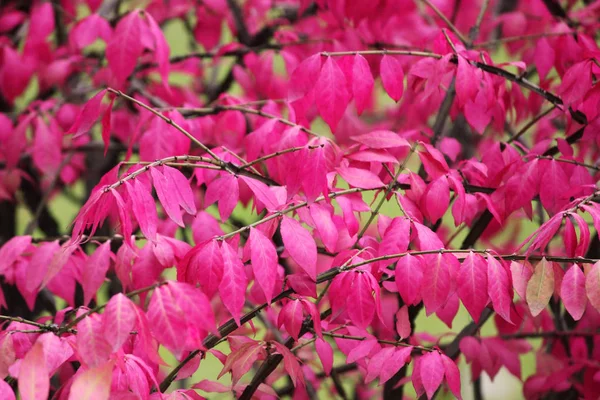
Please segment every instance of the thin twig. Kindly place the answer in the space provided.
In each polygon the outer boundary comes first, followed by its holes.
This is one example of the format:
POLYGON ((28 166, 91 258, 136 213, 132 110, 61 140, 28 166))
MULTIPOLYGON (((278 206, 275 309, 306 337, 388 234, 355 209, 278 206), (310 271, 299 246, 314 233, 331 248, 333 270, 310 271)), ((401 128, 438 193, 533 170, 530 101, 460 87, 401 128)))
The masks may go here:
POLYGON ((424 3, 441 19, 442 19, 448 27, 458 38, 463 44, 467 45, 467 40, 452 22, 433 4, 428 0, 420 0, 424 3))

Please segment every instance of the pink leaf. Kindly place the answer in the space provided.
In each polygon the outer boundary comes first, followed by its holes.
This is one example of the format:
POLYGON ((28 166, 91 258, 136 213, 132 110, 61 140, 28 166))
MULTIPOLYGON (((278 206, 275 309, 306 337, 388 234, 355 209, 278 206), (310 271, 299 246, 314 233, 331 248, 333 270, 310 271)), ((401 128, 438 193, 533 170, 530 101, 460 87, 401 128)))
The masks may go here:
POLYGON ((223 242, 221 248, 223 259, 223 274, 228 279, 223 279, 219 286, 219 293, 224 305, 231 314, 235 321, 240 325, 240 317, 245 301, 245 295, 248 282, 243 265, 236 252, 227 242, 223 242))
POLYGON ((534 58, 534 62, 537 68, 539 75, 542 80, 546 77, 553 66, 555 61, 555 56, 556 54, 554 50, 549 44, 546 38, 542 37, 537 42, 535 48, 534 58))
POLYGON ((425 307, 428 315, 432 314, 442 307, 446 302, 450 293, 450 273, 447 262, 444 258, 442 253, 435 255, 428 255, 424 256, 425 261, 425 266, 421 291, 425 307))
POLYGON ((168 85, 169 69, 170 65, 169 60, 169 55, 170 51, 169 46, 161 29, 149 12, 144 12, 152 35, 154 39, 155 49, 155 56, 160 74, 164 85, 168 85))
POLYGON ((111 361, 101 366, 90 369, 76 375, 70 390, 69 400, 108 400, 110 397, 113 366, 114 362, 111 361))
POLYGON ((132 206, 132 209, 136 219, 144 236, 152 242, 156 242, 156 238, 158 218, 154 200, 146 187, 137 178, 132 181, 126 181, 125 186, 130 197, 132 206))
POLYGON ((112 109, 116 98, 114 96, 110 102, 110 103, 104 113, 102 120, 102 139, 104 143, 104 156, 106 156, 110 143, 111 118, 112 109))
POLYGON ((46 366, 42 344, 38 342, 34 344, 30 351, 26 354, 21 363, 18 378, 18 388, 22 400, 31 400, 48 399, 50 385, 49 378, 49 372, 46 366))
MULTIPOLYGON (((410 221, 406 218, 397 218, 399 217, 393 219, 389 226, 386 230, 378 250, 378 255, 381 256, 404 253, 408 248, 410 240, 410 221)), ((390 259, 392 260, 382 261, 379 264, 379 269, 382 270, 388 265, 399 259, 390 259)))
POLYGON ((25 236, 16 236, 12 238, 5 243, 0 248, 0 273, 4 273, 23 253, 29 246, 32 240, 31 236, 27 235, 25 236))
POLYGON ((356 361, 361 360, 368 356, 371 352, 378 344, 377 339, 371 338, 359 342, 348 354, 346 361, 347 363, 351 363, 356 361))
POLYGON ((404 302, 409 305, 416 304, 420 299, 421 287, 423 280, 423 266, 421 262, 421 258, 408 254, 398 260, 395 271, 395 281, 399 292, 404 302))
POLYGON ((199 284, 204 293, 210 298, 216 294, 223 277, 223 258, 217 241, 213 239, 199 244, 186 254, 185 258, 178 264, 178 280, 187 282, 193 284, 199 284))
POLYGON ((365 189, 373 189, 385 186, 384 185, 380 178, 372 172, 367 170, 358 168, 350 167, 339 167, 337 170, 340 175, 350 186, 365 189))
POLYGON ((77 324, 77 333, 76 338, 77 352, 82 363, 88 367, 93 368, 104 363, 108 360, 112 350, 111 346, 104 335, 102 327, 102 322, 100 316, 96 315, 91 315, 86 317, 77 324))
POLYGON ((15 395, 10 385, 3 380, 0 380, 0 398, 3 400, 15 400, 15 395))
POLYGON ((404 339, 409 337, 411 333, 411 324, 409 318, 408 311, 408 307, 404 304, 398 311, 395 316, 396 318, 396 330, 401 339, 404 339))
POLYGON ((386 362, 385 368, 382 368, 381 372, 379 376, 380 384, 383 384, 393 377, 410 359, 410 356, 413 349, 412 347, 397 347, 391 356, 386 362))
POLYGON ((73 138, 76 138, 88 132, 93 126, 100 115, 102 101, 107 91, 106 89, 99 92, 87 102, 71 127, 66 134, 74 134, 73 138))
POLYGON ((432 181, 427 187, 427 189, 423 195, 421 201, 424 214, 431 222, 435 222, 442 217, 448 208, 450 199, 449 186, 446 176, 442 176, 432 181))
POLYGON ((135 305, 125 296, 121 293, 118 293, 109 300, 103 314, 103 329, 105 338, 112 347, 113 352, 117 352, 129 337, 136 321, 136 314, 134 309, 135 305))
POLYGON ((88 304, 95 295, 97 291, 105 280, 106 274, 110 265, 111 254, 110 247, 110 241, 106 241, 96 249, 92 255, 87 261, 82 273, 82 283, 84 294, 84 304, 88 304))
POLYGON ((526 299, 527 284, 530 278, 533 273, 533 269, 528 261, 523 262, 522 264, 517 262, 512 261, 510 267, 513 287, 518 295, 524 300, 526 299))
POLYGON ((590 303, 594 308, 600 312, 600 262, 596 262, 593 266, 589 271, 586 277, 585 287, 588 298, 590 303))
POLYGON ((177 306, 172 294, 167 286, 161 286, 155 290, 151 298, 148 308, 147 315, 152 333, 156 340, 178 356, 184 348, 186 340, 185 331, 186 333, 186 322, 185 317, 177 306))
POLYGON ((445 373, 444 373, 446 381, 450 390, 455 397, 460 400, 461 398, 461 388, 460 373, 458 368, 455 362, 450 358, 444 354, 441 354, 441 360, 444 366, 445 373))
POLYGON ((553 215, 559 211, 568 201, 568 198, 565 198, 563 189, 569 187, 569 181, 560 163, 554 160, 541 160, 544 161, 548 161, 548 163, 544 163, 544 171, 540 181, 540 198, 543 206, 548 211, 549 215, 553 215))
POLYGON ((327 208, 319 204, 314 204, 310 206, 310 214, 315 224, 320 237, 327 250, 331 252, 335 252, 338 239, 338 231, 327 208))
POLYGON ((123 84, 135 69, 138 58, 142 55, 144 48, 141 38, 142 36, 142 22, 138 10, 134 10, 121 19, 118 23, 110 41, 106 45, 106 57, 110 69, 116 80, 119 86, 123 84))
POLYGON ((290 81, 295 83, 293 85, 289 85, 288 100, 291 102, 302 98, 308 94, 311 91, 318 79, 321 68, 321 53, 317 53, 302 61, 296 68, 290 77, 290 81))
POLYGON ((586 307, 587 301, 585 283, 586 279, 584 274, 580 267, 576 264, 573 264, 566 273, 563 278, 560 291, 562 299, 566 309, 573 318, 574 320, 578 321, 582 317, 586 307))
POLYGON ((501 316, 507 322, 512 323, 510 316, 510 311, 512 304, 512 294, 508 274, 502 264, 492 256, 488 254, 487 258, 488 264, 488 287, 488 293, 492 301, 492 303, 497 314, 501 316))
POLYGON ((384 55, 381 60, 380 67, 380 72, 383 86, 385 90, 392 99, 397 102, 401 99, 404 88, 404 73, 400 62, 392 56, 384 55))
POLYGON ((317 247, 313 237, 297 220, 283 215, 281 223, 281 233, 284 245, 292 258, 308 275, 312 280, 316 280, 317 247))
POLYGON ((274 193, 270 189, 267 185, 255 179, 243 176, 239 176, 248 186, 255 195, 257 200, 261 203, 270 211, 275 211, 279 208, 280 203, 274 193))
POLYGON ((333 57, 328 57, 321 69, 315 88, 316 105, 322 118, 329 125, 332 132, 335 132, 337 125, 344 113, 348 104, 351 100, 351 96, 347 89, 346 79, 344 73, 334 60, 333 57))
POLYGON ((325 340, 320 338, 316 338, 315 345, 315 349, 323 366, 324 372, 328 377, 331 372, 333 364, 333 351, 330 344, 325 340))
POLYGON ((362 55, 358 54, 353 57, 352 74, 352 89, 355 101, 357 112, 360 115, 363 111, 371 102, 373 95, 374 80, 367 60, 362 55))
POLYGON ((474 69, 464 57, 458 56, 457 59, 458 62, 456 76, 456 92, 458 100, 460 106, 465 105, 470 100, 474 99, 479 89, 478 86, 480 81, 474 72, 474 69))
POLYGON ((301 304, 299 300, 292 300, 285 305, 281 310, 278 317, 278 327, 284 325, 287 332, 296 340, 298 340, 298 336, 300 331, 302 327, 303 317, 303 309, 301 304))
POLYGON ((441 384, 444 378, 445 370, 440 354, 435 350, 424 355, 421 360, 419 374, 424 388, 429 399, 433 398, 434 394, 441 384))
POLYGON ((382 349, 372 356, 369 360, 367 367, 367 373, 365 377, 365 383, 369 383, 377 377, 380 376, 387 365, 388 360, 394 355, 396 349, 392 347, 387 347, 382 349))
POLYGON ((459 296, 470 315, 476 321, 478 321, 481 313, 488 303, 488 296, 487 289, 488 285, 487 268, 487 264, 481 256, 470 252, 463 262, 459 271, 457 278, 457 291, 459 296))
POLYGON ((275 247, 271 241, 259 229, 250 228, 250 246, 252 267, 256 281, 260 285, 268 303, 270 303, 272 298, 277 275, 278 258, 275 247))
POLYGON ((374 317, 376 304, 372 295, 372 289, 366 276, 367 272, 363 273, 358 273, 349 292, 353 294, 347 299, 347 305, 349 317, 353 324, 360 328, 366 329, 369 325, 374 317))
POLYGON ((405 139, 401 137, 395 132, 384 130, 377 130, 369 133, 351 137, 353 140, 366 146, 373 149, 386 149, 400 147, 410 147, 410 143, 405 139))
POLYGON ((554 272, 552 264, 544 258, 535 266, 534 272, 527 285, 526 298, 531 314, 535 317, 545 309, 554 291, 554 272))
POLYGON ((217 201, 218 201, 219 214, 222 221, 226 221, 230 216, 232 212, 239 200, 239 186, 238 181, 232 174, 227 174, 222 176, 222 177, 211 182, 207 187, 205 198, 205 206, 207 206, 217 201))

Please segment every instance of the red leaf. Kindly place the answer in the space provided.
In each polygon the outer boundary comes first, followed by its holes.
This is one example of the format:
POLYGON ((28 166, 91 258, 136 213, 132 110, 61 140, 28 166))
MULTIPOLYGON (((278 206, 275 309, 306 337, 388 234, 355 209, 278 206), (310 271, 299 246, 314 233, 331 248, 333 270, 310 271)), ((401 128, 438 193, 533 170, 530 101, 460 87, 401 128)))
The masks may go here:
POLYGON ((76 338, 77 352, 82 363, 88 367, 93 368, 104 363, 108 360, 112 350, 111 346, 106 339, 103 332, 101 318, 97 315, 91 315, 86 317, 77 324, 77 333, 76 338))
POLYGON ((20 366, 18 380, 18 388, 22 400, 36 400, 48 398, 50 385, 49 378, 49 372, 47 369, 44 355, 44 351, 41 343, 37 342, 33 346, 25 356, 22 361, 20 366))
POLYGON ((548 211, 549 215, 553 215, 559 211, 569 200, 565 196, 565 188, 569 187, 569 181, 560 163, 554 160, 541 160, 549 162, 543 164, 544 167, 540 182, 540 198, 543 206, 548 211))
POLYGON ((508 274, 502 264, 492 256, 488 254, 487 258, 488 264, 488 269, 487 273, 488 281, 488 293, 492 301, 492 303, 497 314, 501 316, 507 322, 512 323, 510 316, 510 309, 512 305, 512 294, 508 274))
POLYGON ((217 201, 218 201, 219 214, 222 221, 227 221, 239 200, 239 186, 237 178, 230 174, 226 174, 208 184, 205 196, 205 206, 207 206, 217 201))
POLYGON ((566 309, 573 318, 574 320, 578 321, 582 317, 586 307, 587 301, 585 283, 586 279, 584 274, 580 267, 576 264, 573 264, 563 277, 560 293, 566 309))
POLYGON ((223 279, 219 286, 219 293, 223 303, 239 326, 240 324, 240 317, 245 301, 246 290, 248 282, 243 265, 236 252, 227 242, 223 242, 221 248, 223 259, 223 274, 228 279, 223 279))
POLYGON ((434 180, 428 185, 426 190, 421 199, 423 213, 430 221, 434 223, 442 217, 448 208, 450 199, 449 186, 446 176, 441 176, 434 180))
POLYGON ((251 228, 249 241, 251 254, 252 268, 254 273, 255 279, 260 286, 266 298, 267 303, 270 303, 273 296, 277 274, 278 259, 275 247, 271 241, 259 229, 251 228))
POLYGON ((552 68, 554 64, 556 54, 553 48, 549 44, 546 38, 542 37, 537 42, 535 46, 534 61, 538 71, 539 76, 541 80, 545 79, 549 72, 552 68))
POLYGON ((394 355, 396 349, 393 347, 387 347, 383 348, 371 357, 368 362, 367 369, 367 373, 365 377, 365 383, 368 384, 377 377, 381 375, 383 370, 387 365, 388 360, 394 355))
POLYGON ((14 262, 18 260, 21 255, 29 246, 32 239, 28 234, 24 236, 16 236, 12 238, 5 243, 0 248, 0 273, 4 273, 14 262))
POLYGON ((378 346, 378 341, 374 338, 370 338, 359 342, 348 354, 346 361, 348 363, 352 363, 358 360, 362 360, 369 355, 374 348, 378 346))
POLYGON ((186 317, 176 305, 175 299, 168 287, 163 285, 155 290, 148 305, 147 316, 152 334, 158 342, 162 344, 171 351, 178 357, 184 349, 186 341, 186 317))
MULTIPOLYGON (((400 218, 398 217, 393 219, 389 226, 386 230, 378 249, 378 256, 382 256, 396 254, 400 254, 407 251, 410 240, 410 221, 406 218, 400 218)), ((390 259, 392 260, 382 261, 379 264, 379 269, 382 270, 388 265, 398 260, 399 259, 390 259)))
POLYGON ((15 400, 15 395, 10 385, 3 380, 0 380, 0 398, 4 400, 15 400))
POLYGON ((434 394, 441 384, 444 378, 445 370, 440 354, 436 351, 432 351, 422 356, 419 373, 423 386, 429 399, 433 398, 434 394))
POLYGON ((343 72, 332 57, 328 57, 321 69, 315 88, 316 105, 323 120, 329 125, 332 132, 335 132, 337 125, 344 113, 348 104, 351 100, 351 96, 347 89, 347 85, 345 76, 343 72))
POLYGON ((404 73, 400 62, 392 56, 384 55, 381 60, 380 67, 380 72, 383 86, 388 95, 396 102, 400 100, 402 96, 404 88, 404 73))
POLYGON ((281 223, 281 233, 284 245, 286 249, 295 262, 304 270, 313 281, 316 280, 317 246, 311 234, 296 220, 283 215, 281 223))
POLYGON ((487 264, 481 256, 470 252, 463 262, 459 271, 457 278, 457 290, 459 297, 467 310, 474 320, 478 322, 481 313, 488 303, 488 296, 487 289, 488 285, 487 270, 487 264))
POLYGON ((255 179, 243 176, 239 176, 248 186, 254 194, 257 200, 263 205, 270 211, 275 211, 280 207, 280 203, 274 193, 270 189, 267 185, 255 179))
POLYGON ((456 76, 456 92, 459 106, 465 105, 469 100, 473 100, 479 90, 478 86, 480 81, 475 74, 475 70, 464 57, 458 55, 457 60, 458 62, 456 76))
POLYGON ((298 340, 298 336, 300 331, 302 327, 303 317, 303 308, 299 300, 296 299, 289 302, 282 308, 279 314, 277 326, 280 327, 284 325, 287 332, 296 340, 298 340))
POLYGON ((352 76, 352 89, 355 101, 357 112, 360 115, 366 107, 368 107, 372 100, 373 94, 374 81, 369 64, 365 58, 362 55, 358 54, 353 57, 352 76))
POLYGON ((143 22, 139 15, 139 10, 134 10, 121 19, 118 23, 110 41, 106 45, 106 57, 109 67, 119 86, 123 84, 135 69, 138 58, 142 55, 144 48, 141 38, 142 36, 143 22))
POLYGON ((393 377, 410 359, 410 356, 413 349, 412 347, 397 347, 394 351, 390 358, 386 361, 385 368, 382 368, 381 372, 379 376, 380 384, 383 384, 393 377))
POLYGON ((71 127, 66 134, 74 134, 73 138, 76 138, 88 132, 95 123, 100 115, 102 101, 107 91, 106 89, 99 92, 87 102, 71 127))

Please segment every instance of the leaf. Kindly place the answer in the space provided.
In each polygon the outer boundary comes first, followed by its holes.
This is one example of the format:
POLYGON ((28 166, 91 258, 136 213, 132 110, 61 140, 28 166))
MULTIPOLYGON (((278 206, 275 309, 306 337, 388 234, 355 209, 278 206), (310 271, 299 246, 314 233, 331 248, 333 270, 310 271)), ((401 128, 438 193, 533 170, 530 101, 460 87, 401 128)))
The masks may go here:
POLYGON ((70 390, 69 400, 108 400, 110 397, 112 377, 114 362, 111 361, 101 366, 90 369, 76 375, 70 390))
POLYGON ((86 317, 77 324, 77 333, 76 337, 77 353, 81 362, 89 368, 93 368, 103 364, 108 360, 113 349, 106 339, 103 332, 101 318, 97 315, 91 315, 86 317))
POLYGON ((264 205, 269 211, 276 211, 279 207, 280 203, 274 193, 270 189, 267 185, 255 179, 243 176, 239 177, 246 183, 253 193, 258 201, 264 205))
POLYGON ((585 286, 587 295, 591 305, 600 312, 600 262, 596 262, 587 274, 586 279, 585 286))
MULTIPOLYGON (((407 251, 410 240, 410 221, 406 218, 400 218, 398 217, 393 219, 389 226, 386 230, 378 249, 378 256, 383 256, 403 253, 407 251)), ((390 259, 392 260, 381 261, 379 264, 379 269, 382 270, 388 265, 395 262, 400 259, 390 259)))
POLYGON ((158 65, 158 69, 164 85, 168 85, 169 70, 170 64, 169 57, 170 49, 166 39, 161 29, 150 13, 146 11, 144 14, 147 20, 149 28, 154 40, 155 48, 155 58, 158 65))
POLYGON ((488 302, 488 295, 487 291, 488 285, 487 268, 487 264, 481 256, 470 252, 463 262, 459 271, 457 278, 457 290, 459 297, 472 318, 477 322, 488 302))
POLYGON ((377 130, 369 133, 351 137, 353 140, 366 146, 372 149, 387 149, 401 147, 410 147, 410 143, 395 132, 384 130, 377 130))
POLYGON ((0 380, 0 398, 3 400, 15 400, 15 395, 11 387, 8 383, 3 380, 0 380))
POLYGON ((450 293, 450 272, 448 268, 448 264, 444 258, 442 253, 435 255, 424 255, 425 265, 421 292, 427 315, 434 313, 443 306, 446 302, 450 293))
POLYGON ((566 309, 576 322, 584 315, 587 303, 586 290, 585 285, 586 279, 584 274, 580 267, 576 264, 573 264, 566 273, 562 279, 560 294, 566 309))
POLYGON ((107 91, 105 88, 99 92, 87 102, 71 127, 65 134, 74 134, 73 138, 76 138, 88 132, 96 122, 101 112, 101 103, 107 91))
POLYGON ((374 80, 368 62, 362 55, 358 54, 353 57, 352 72, 352 90, 358 115, 361 115, 364 110, 370 103, 373 97, 374 80))
POLYGON ((380 67, 380 72, 383 86, 388 95, 396 102, 400 100, 402 96, 404 88, 404 73, 400 62, 392 56, 384 55, 381 60, 380 67))
POLYGON ((299 333, 302 327, 303 317, 303 309, 300 301, 296 299, 291 301, 284 305, 279 314, 277 326, 280 327, 284 325, 287 332, 297 341, 299 333))
POLYGON ((103 115, 102 120, 102 138, 104 145, 104 156, 106 157, 107 152, 110 144, 111 117, 112 113, 112 109, 116 98, 114 96, 110 102, 103 115))
POLYGON ((468 60, 461 56, 457 56, 456 86, 456 93, 459 105, 462 106, 466 104, 470 100, 474 100, 479 89, 478 86, 480 81, 474 72, 474 68, 469 64, 468 60))
POLYGON ((446 176, 441 176, 429 183, 426 190, 421 199, 422 207, 425 216, 433 223, 437 222, 445 213, 448 208, 450 199, 449 186, 446 176))
POLYGON ((22 400, 32 400, 47 399, 49 394, 50 385, 49 378, 49 372, 47 369, 42 344, 37 341, 25 356, 22 361, 19 369, 18 386, 19 392, 22 400))
POLYGON ((413 305, 420 301, 420 296, 423 279, 423 265, 420 257, 408 254, 398 260, 395 271, 395 281, 399 292, 406 305, 413 305))
POLYGON ((122 85, 135 69, 138 59, 142 55, 144 48, 141 38, 142 36, 142 21, 139 15, 139 10, 133 10, 120 20, 117 25, 111 39, 107 44, 105 52, 109 67, 118 85, 122 85))
POLYGON ((32 238, 28 234, 23 236, 16 236, 12 238, 3 244, 0 248, 0 273, 4 273, 23 253, 29 246, 31 242, 32 238))
POLYGON ((404 339, 409 337, 411 333, 411 324, 409 319, 408 308, 405 304, 398 311, 395 315, 396 323, 396 331, 400 337, 400 339, 404 339))
POLYGON ((526 261, 522 263, 512 261, 510 267, 513 287, 518 295, 524 300, 526 299, 526 295, 527 285, 533 273, 533 268, 530 263, 526 261))
POLYGON ((501 316, 507 322, 512 323, 510 316, 510 309, 512 305, 512 296, 508 274, 502 264, 491 255, 488 254, 487 259, 488 269, 487 273, 488 281, 488 293, 492 301, 492 303, 497 314, 501 316))
POLYGON ((419 373, 423 386, 429 399, 433 398, 434 394, 441 384, 444 378, 445 370, 440 354, 436 351, 432 351, 422 356, 419 373))
POLYGON ((331 346, 328 342, 321 338, 317 337, 315 341, 315 349, 320 360, 323 366, 323 369, 326 375, 329 376, 331 372, 333 364, 333 351, 331 346))
POLYGON ((386 361, 385 368, 382 368, 381 372, 379 376, 380 384, 384 384, 396 374, 410 359, 411 353, 414 347, 397 347, 394 351, 390 358, 386 361))
POLYGON ((112 348, 113 352, 117 352, 129 337, 136 321, 136 314, 134 309, 135 305, 131 302, 132 301, 120 292, 112 297, 107 304, 104 312, 102 316, 103 321, 102 326, 105 338, 112 348))
POLYGON ((168 287, 164 285, 155 289, 148 306, 147 316, 152 334, 156 339, 160 343, 179 356, 184 349, 186 341, 186 317, 176 305, 175 299, 168 287))
POLYGON ((363 340, 357 343, 348 354, 346 361, 347 364, 352 363, 358 360, 362 360, 366 357, 368 357, 372 350, 377 347, 378 343, 375 338, 368 338, 370 339, 363 340))
POLYGON ((321 53, 316 53, 313 55, 303 60, 294 70, 290 77, 290 82, 294 82, 294 84, 288 86, 288 101, 292 102, 300 99, 307 95, 313 88, 319 77, 319 73, 321 69, 321 53))
POLYGON ((395 348, 391 347, 387 347, 380 350, 369 359, 367 367, 367 373, 365 377, 365 383, 368 384, 377 377, 380 376, 383 370, 387 365, 388 360, 393 356, 395 352, 395 348))
POLYGON ((223 274, 228 279, 223 279, 219 286, 219 293, 223 303, 234 319, 239 327, 241 314, 245 301, 245 295, 248 282, 243 265, 236 252, 227 242, 222 242, 221 249, 223 260, 223 274))
POLYGON ((221 221, 227 221, 239 200, 239 186, 238 181, 232 174, 226 174, 213 181, 207 186, 205 197, 205 206, 208 206, 218 200, 219 216, 220 214, 221 221))
POLYGON ((549 162, 544 164, 544 172, 541 177, 540 186, 540 198, 543 206, 548 211, 549 215, 554 215, 568 202, 568 198, 565 198, 564 192, 564 188, 569 187, 569 180, 559 162, 555 160, 544 160, 549 162))
POLYGON ((554 291, 554 272, 552 264, 544 258, 536 265, 533 274, 527 285, 526 299, 532 315, 535 317, 545 309, 554 291))
POLYGON ((384 185, 380 178, 372 172, 367 170, 358 168, 350 167, 340 167, 336 169, 340 175, 350 186, 364 189, 368 189, 383 188, 384 185))
POLYGON ((217 240, 213 239, 199 244, 189 251, 184 258, 178 265, 178 280, 187 282, 193 284, 199 284, 204 293, 210 298, 214 297, 218 290, 223 277, 223 268, 224 270, 223 258, 217 240))
POLYGON ((94 296, 104 281, 108 270, 110 266, 111 253, 110 248, 110 241, 107 241, 99 246, 89 258, 84 267, 82 274, 82 283, 84 295, 84 304, 88 304, 94 296))
POLYGON ((132 205, 132 209, 136 219, 144 236, 152 242, 156 242, 158 218, 154 201, 151 195, 143 184, 137 178, 132 181, 126 181, 125 186, 130 197, 132 205))
POLYGON ((357 275, 354 280, 352 287, 349 292, 352 294, 347 300, 348 315, 353 324, 360 328, 365 329, 369 326, 375 314, 375 310, 376 306, 375 301, 372 295, 372 290, 366 275, 368 272, 356 273, 357 275))
POLYGON ((441 354, 441 360, 444 366, 444 371, 445 379, 451 392, 457 399, 461 400, 461 388, 460 373, 458 368, 455 362, 450 358, 444 354, 441 354))
POLYGON ((338 239, 338 231, 332 219, 331 214, 327 208, 319 204, 314 204, 310 206, 310 214, 315 224, 320 237, 327 250, 331 252, 335 252, 338 239))
POLYGON ((345 75, 341 69, 333 59, 333 57, 328 57, 321 69, 318 80, 315 86, 315 99, 317 108, 322 118, 329 126, 332 132, 335 132, 337 126, 345 111, 347 106, 351 99, 351 96, 347 89, 347 85, 345 75))
POLYGON ((252 268, 254 273, 255 279, 261 288, 266 298, 267 303, 270 303, 273 296, 277 274, 278 259, 275 247, 271 241, 259 229, 251 228, 249 241, 251 254, 252 268))
POLYGON ((312 235, 296 220, 283 215, 280 228, 282 238, 285 248, 293 259, 308 275, 314 282, 316 279, 317 247, 312 235))

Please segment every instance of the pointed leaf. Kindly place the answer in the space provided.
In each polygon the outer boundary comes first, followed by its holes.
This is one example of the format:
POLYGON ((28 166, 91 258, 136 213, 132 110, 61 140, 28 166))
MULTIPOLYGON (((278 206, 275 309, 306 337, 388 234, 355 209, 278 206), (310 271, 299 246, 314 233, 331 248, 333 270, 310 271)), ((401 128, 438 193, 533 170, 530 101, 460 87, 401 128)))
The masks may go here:
POLYGON ((561 286, 560 294, 566 309, 573 318, 574 320, 578 321, 582 317, 586 307, 587 301, 585 283, 586 279, 584 274, 580 267, 576 264, 573 264, 566 273, 563 278, 561 286))
POLYGON ((297 220, 283 215, 281 223, 281 233, 284 245, 292 258, 308 275, 312 280, 316 280, 317 246, 311 235, 297 220))
POLYGON ((489 253, 487 257, 488 267, 487 275, 488 279, 488 293, 492 301, 492 303, 497 314, 501 316, 506 321, 512 323, 510 316, 510 311, 512 304, 512 294, 508 274, 502 264, 492 256, 489 253))
POLYGON ((136 314, 134 309, 135 305, 131 302, 132 301, 120 292, 111 298, 107 304, 103 316, 103 328, 105 337, 112 347, 113 352, 117 352, 129 337, 136 321, 136 314))
POLYGON ((421 360, 419 373, 424 388, 429 399, 433 398, 434 394, 441 384, 444 378, 445 370, 440 354, 435 350, 424 355, 421 360))
POLYGON ((397 102, 401 99, 404 88, 404 73, 400 62, 392 56, 384 55, 381 60, 380 67, 380 72, 383 86, 385 90, 392 99, 397 102))
POLYGON ((347 106, 351 99, 350 93, 348 92, 346 79, 344 73, 332 57, 328 57, 321 69, 318 80, 315 87, 316 106, 321 116, 329 126, 332 132, 335 132, 337 126, 345 111, 347 106))
POLYGON ((48 399, 50 385, 49 378, 49 372, 46 366, 42 344, 38 342, 29 351, 22 360, 19 371, 18 384, 19 392, 22 400, 31 400, 48 399))
POLYGON ((353 57, 352 74, 352 90, 355 102, 357 113, 360 115, 366 107, 370 104, 373 94, 374 80, 367 60, 362 55, 358 54, 353 57))
POLYGON ((69 400, 108 400, 110 397, 112 374, 114 362, 111 361, 101 366, 90 369, 76 376, 70 389, 69 400))
POLYGON ((487 268, 487 264, 481 256, 470 252, 463 262, 459 271, 457 278, 457 290, 459 297, 469 313, 474 320, 478 322, 481 313, 488 303, 488 294, 487 290, 488 286, 487 268))
POLYGON ((593 266, 589 271, 586 277, 585 288, 586 286, 586 292, 591 305, 600 312, 600 262, 596 262, 593 266))
POLYGON ((536 316, 545 309, 554 291, 554 272, 552 264, 544 258, 536 265, 533 274, 527 285, 526 299, 533 316, 536 316))
POLYGON ((222 280, 219 286, 219 293, 224 305, 231 314, 235 321, 240 325, 240 317, 245 301, 246 288, 248 283, 244 267, 236 252, 227 242, 223 242, 221 248, 223 259, 223 276, 228 277, 222 280))

